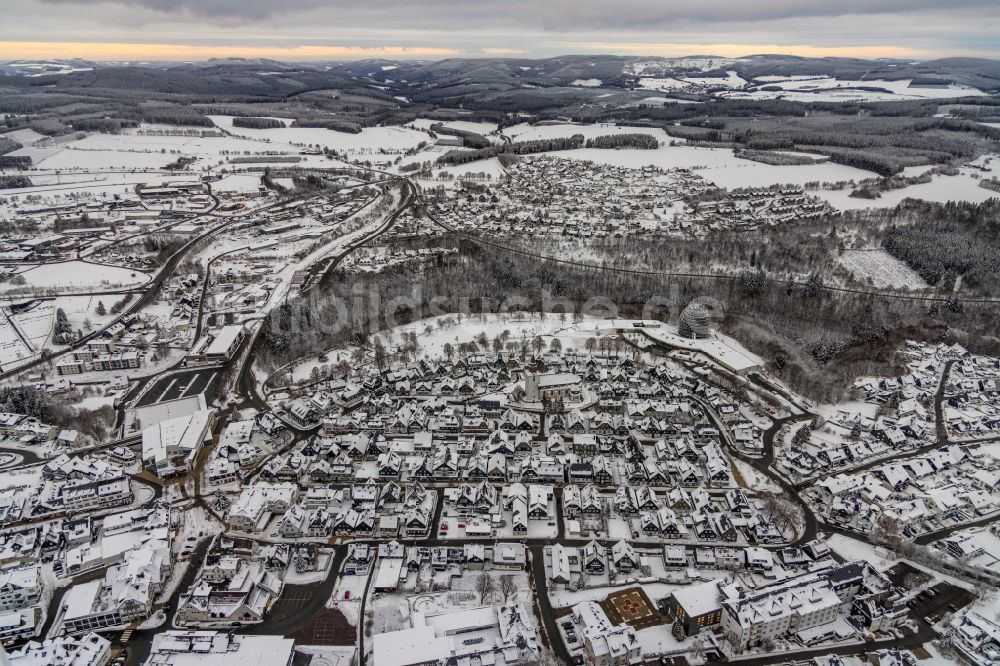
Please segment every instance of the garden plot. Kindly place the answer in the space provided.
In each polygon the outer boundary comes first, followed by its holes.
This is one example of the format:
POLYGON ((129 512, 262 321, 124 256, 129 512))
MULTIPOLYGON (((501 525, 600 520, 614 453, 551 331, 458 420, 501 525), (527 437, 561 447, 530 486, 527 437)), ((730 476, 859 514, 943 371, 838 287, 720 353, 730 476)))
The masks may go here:
POLYGON ((851 272, 855 280, 880 288, 907 289, 921 289, 927 286, 925 281, 914 271, 908 266, 881 248, 872 249, 846 250, 837 258, 842 266, 851 272))

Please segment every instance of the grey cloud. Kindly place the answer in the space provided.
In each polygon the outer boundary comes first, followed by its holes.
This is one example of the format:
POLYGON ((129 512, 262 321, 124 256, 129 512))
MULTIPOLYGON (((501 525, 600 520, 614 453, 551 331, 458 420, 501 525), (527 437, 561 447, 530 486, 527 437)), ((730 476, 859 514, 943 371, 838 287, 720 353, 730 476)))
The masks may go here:
POLYGON ((690 51, 704 52, 716 44, 748 45, 743 54, 795 45, 844 48, 878 46, 902 48, 918 58, 960 54, 1000 57, 1000 4, 997 0, 911 1, 891 0, 820 2, 813 0, 759 0, 755 3, 714 0, 549 0, 360 0, 1 0, 6 21, 0 21, 0 40, 12 41, 185 44, 195 46, 267 47, 322 46, 447 48, 468 55, 483 55, 482 48, 503 47, 524 50, 527 58, 573 53, 623 53, 658 55, 656 47, 637 51, 632 45, 695 45, 690 51))
MULTIPOLYGON (((221 22, 275 20, 279 22, 294 21, 296 14, 316 12, 348 25, 403 29, 414 26, 423 27, 438 23, 476 28, 489 27, 478 22, 489 21, 493 25, 516 25, 556 31, 566 29, 645 29, 675 25, 689 21, 766 21, 786 19, 881 14, 906 15, 925 11, 970 9, 982 12, 984 19, 1000 17, 1000 7, 996 0, 952 0, 946 4, 938 0, 765 0, 755 2, 720 0, 516 0, 504 2, 496 0, 431 0, 424 3, 405 0, 201 0, 107 0, 111 4, 158 12, 175 19, 185 16, 221 22)), ((94 0, 43 0, 48 4, 68 4, 86 6, 105 4, 94 0)))

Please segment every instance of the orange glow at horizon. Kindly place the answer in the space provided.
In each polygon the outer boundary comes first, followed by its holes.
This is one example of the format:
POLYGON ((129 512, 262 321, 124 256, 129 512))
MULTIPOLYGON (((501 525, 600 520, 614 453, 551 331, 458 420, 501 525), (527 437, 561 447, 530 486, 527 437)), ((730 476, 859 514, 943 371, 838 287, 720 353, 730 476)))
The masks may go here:
POLYGON ((460 51, 448 48, 388 46, 372 47, 307 45, 283 47, 231 46, 212 46, 176 44, 109 43, 87 42, 26 42, 0 41, 0 60, 33 60, 78 58, 89 60, 131 61, 140 60, 163 61, 179 61, 202 60, 213 58, 268 58, 278 60, 315 60, 381 58, 443 58, 459 55, 460 51))
POLYGON ((756 54, 781 54, 815 58, 828 57, 850 57, 866 59, 879 58, 897 58, 901 59, 923 57, 927 56, 914 49, 885 45, 864 45, 845 47, 825 47, 805 45, 750 44, 721 44, 614 42, 591 42, 579 45, 600 53, 604 51, 624 55, 640 55, 674 57, 697 55, 709 55, 736 58, 756 54))
MULTIPOLYGON (((484 47, 472 53, 449 47, 361 46, 330 45, 262 46, 200 45, 157 43, 48 42, 0 41, 0 60, 30 60, 78 58, 99 61, 193 61, 225 57, 266 58, 277 60, 346 60, 370 58, 427 59, 482 55, 524 55, 531 58, 524 50, 499 47, 484 47)), ((709 55, 734 58, 754 54, 784 54, 808 57, 825 57, 890 58, 913 59, 929 55, 909 48, 885 45, 863 45, 848 47, 827 47, 804 45, 665 43, 647 42, 588 42, 552 41, 545 44, 547 51, 571 53, 598 53, 620 55, 677 57, 695 55, 709 55)))

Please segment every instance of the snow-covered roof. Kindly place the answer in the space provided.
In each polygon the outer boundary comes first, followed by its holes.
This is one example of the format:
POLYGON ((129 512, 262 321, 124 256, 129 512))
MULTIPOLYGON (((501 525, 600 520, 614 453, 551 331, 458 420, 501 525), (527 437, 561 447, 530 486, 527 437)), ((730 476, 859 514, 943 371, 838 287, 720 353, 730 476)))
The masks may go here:
POLYGON ((680 588, 673 591, 672 595, 681 607, 683 607, 688 616, 694 618, 720 609, 720 604, 718 600, 718 584, 716 580, 703 584, 680 588))

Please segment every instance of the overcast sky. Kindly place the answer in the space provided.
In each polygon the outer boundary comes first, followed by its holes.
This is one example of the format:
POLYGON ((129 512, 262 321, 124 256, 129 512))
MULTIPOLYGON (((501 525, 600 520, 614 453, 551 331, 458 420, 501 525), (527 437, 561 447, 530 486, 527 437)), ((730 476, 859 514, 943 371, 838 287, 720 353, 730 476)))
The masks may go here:
POLYGON ((529 57, 592 53, 675 56, 690 55, 736 56, 757 53, 789 53, 808 56, 834 55, 868 57, 930 58, 958 55, 1000 58, 1000 0, 426 0, 75 0, 0 0, 0 59, 64 58, 185 60, 234 56, 299 60, 510 55, 529 57))

